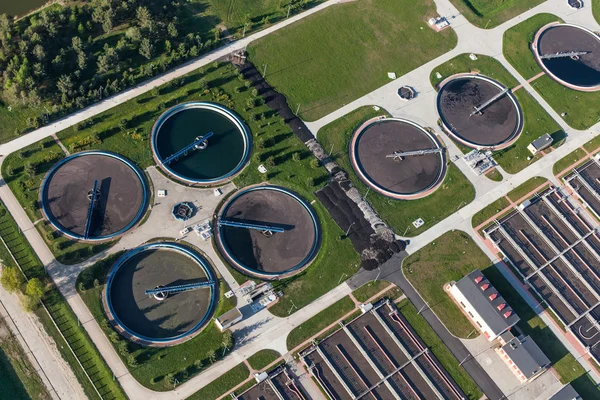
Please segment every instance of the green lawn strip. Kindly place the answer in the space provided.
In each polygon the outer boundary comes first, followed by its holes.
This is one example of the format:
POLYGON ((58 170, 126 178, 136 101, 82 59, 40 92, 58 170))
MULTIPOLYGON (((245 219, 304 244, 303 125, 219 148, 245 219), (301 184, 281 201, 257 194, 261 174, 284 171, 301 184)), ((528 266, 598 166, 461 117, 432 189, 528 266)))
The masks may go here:
MULTIPOLYGON (((101 394, 116 399, 125 399, 126 397, 118 382, 113 380, 112 373, 100 355, 95 346, 58 290, 52 287, 45 294, 43 301, 51 316, 40 306, 34 312, 42 323, 47 334, 52 337, 63 358, 67 361, 85 392, 90 399, 98 399, 94 386, 94 384, 101 394), (58 329, 63 333, 75 351, 74 355, 60 333, 58 329), (77 358, 83 364, 86 371, 93 380, 93 385, 79 364, 77 358), (59 329, 54 325, 52 318, 56 321, 59 329)), ((0 203, 0 234, 7 244, 27 278, 38 278, 44 281, 48 280, 43 267, 30 245, 21 233, 11 215, 7 211, 4 204, 0 203)), ((4 246, 0 244, 0 255, 8 255, 4 262, 12 264, 8 251, 4 246)))
POLYGON ((500 271, 493 265, 481 270, 491 283, 506 300, 515 311, 520 318, 518 325, 525 335, 529 335, 549 358, 555 371, 560 375, 560 379, 563 384, 571 382, 579 394, 585 399, 594 399, 600 397, 600 391, 586 374, 585 369, 577 362, 575 358, 564 346, 551 330, 504 277, 500 271))
MULTIPOLYGON (((228 354, 231 349, 225 350, 223 343, 223 335, 212 322, 199 334, 192 339, 178 346, 159 348, 142 346, 129 342, 118 335, 110 325, 105 315, 101 297, 106 276, 115 261, 123 252, 112 255, 98 262, 81 273, 78 277, 77 289, 82 299, 113 345, 125 364, 129 366, 129 372, 142 385, 156 391, 165 391, 173 389, 164 377, 171 373, 181 384, 210 366, 208 352, 214 350, 218 360, 228 354), (131 353, 138 363, 133 367, 128 364, 128 358, 131 353)), ((220 298, 214 316, 218 317, 235 306, 235 302, 225 298, 224 293, 229 290, 226 284, 221 281, 219 290, 220 298)))
POLYGON ((548 181, 546 178, 540 177, 531 178, 508 193, 507 196, 511 201, 516 202, 523 197, 548 181))
POLYGON ((409 256, 403 263, 403 270, 406 277, 420 294, 452 334, 465 339, 474 329, 471 324, 447 293, 443 289, 443 285, 449 282, 458 280, 475 269, 489 264, 489 260, 467 234, 461 231, 452 231, 444 234, 420 250, 409 256))
POLYGON ((600 0, 592 0, 591 2, 592 8, 592 12, 594 17, 596 21, 600 24, 600 0))
MULTIPOLYGON (((553 136, 554 141, 557 142, 564 138, 565 134, 560 127, 525 89, 522 88, 513 93, 522 108, 524 122, 523 129, 517 141, 507 148, 494 153, 494 158, 506 172, 513 174, 518 172, 539 159, 541 155, 536 156, 529 160, 531 154, 527 147, 534 140, 547 133, 553 136)), ((518 86, 518 81, 498 61, 491 57, 479 55, 477 60, 471 60, 468 54, 462 54, 433 69, 430 78, 432 86, 436 87, 442 81, 452 75, 459 73, 476 72, 491 77, 507 87, 512 88, 518 86), (439 72, 441 78, 436 77, 439 72)), ((469 151, 471 149, 461 151, 469 151)))
POLYGON ((542 13, 534 16, 524 21, 505 31, 503 37, 503 52, 507 60, 519 73, 524 79, 529 79, 543 71, 537 63, 532 55, 531 46, 533 42, 535 34, 541 27, 553 22, 563 22, 559 17, 552 14, 542 13))
POLYGON ((383 280, 379 280, 377 281, 372 281, 368 282, 362 286, 352 292, 355 299, 362 303, 366 302, 368 300, 375 295, 385 289, 391 289, 392 284, 390 282, 383 280))
POLYGON ((494 168, 489 172, 484 175, 489 179, 493 181, 499 182, 503 180, 503 176, 502 175, 498 170, 494 168))
MULTIPOLYGON (((537 91, 556 112, 562 116, 565 122, 575 129, 584 130, 595 124, 600 117, 600 108, 590 107, 600 103, 600 92, 583 92, 569 89, 554 81, 547 74, 540 77, 531 83, 532 87, 537 91)), ((551 14, 538 14, 506 31, 503 46, 503 54, 515 69, 528 80, 542 70, 536 66, 535 59, 529 47, 537 30, 548 23, 559 19, 551 14)))
POLYGON ((256 41, 248 47, 249 57, 259 68, 266 64, 266 80, 277 90, 287 97, 287 102, 295 108, 300 104, 300 117, 304 120, 313 121, 325 115, 389 82, 388 72, 395 72, 399 77, 452 49, 457 44, 457 36, 451 28, 437 33, 428 26, 427 20, 437 14, 433 0, 414 1, 410 0, 362 0, 333 6, 256 41))
POLYGON ((247 359, 248 362, 253 369, 257 371, 262 371, 266 367, 282 356, 276 351, 268 349, 264 349, 256 353, 247 359))
POLYGON ((353 310, 356 306, 349 296, 343 298, 317 314, 292 330, 287 337, 287 347, 290 352, 292 350, 322 330, 353 310))
POLYGON ((234 393, 238 396, 240 395, 257 384, 255 379, 253 378, 246 383, 230 393, 229 396, 234 393))
POLYGON ((0 335, 0 392, 4 398, 17 400, 24 399, 34 399, 45 400, 51 398, 40 377, 33 367, 16 337, 12 335, 6 322, 0 319, 0 331, 5 331, 6 335, 0 335))
POLYGON ((478 27, 486 29, 491 29, 544 2, 546 0, 451 0, 452 4, 473 24, 478 27))
POLYGON ((399 310, 428 348, 436 357, 442 365, 467 396, 469 399, 476 400, 481 398, 482 394, 480 390, 468 374, 459 364, 457 360, 439 338, 424 318, 418 314, 414 306, 407 299, 403 299, 398 305, 399 310))
POLYGON ((600 146, 600 136, 596 136, 596 137, 587 142, 583 145, 583 147, 586 151, 591 153, 598 149, 600 146))
POLYGON ((570 166, 580 160, 587 156, 586 152, 579 147, 572 152, 568 154, 556 162, 553 166, 553 174, 558 175, 570 166))
POLYGON ((475 228, 486 221, 493 216, 510 205, 509 201, 505 197, 501 197, 484 208, 476 213, 472 218, 472 227, 475 228))
POLYGON ((353 183, 360 192, 367 195, 367 199, 375 210, 398 234, 411 237, 420 234, 473 200, 475 194, 472 185, 454 164, 449 163, 446 177, 443 183, 436 191, 425 198, 407 201, 391 199, 368 190, 367 186, 358 178, 351 165, 348 154, 349 143, 354 132, 364 121, 374 117, 388 114, 382 110, 376 111, 371 107, 362 107, 320 129, 318 133, 318 140, 326 151, 334 150, 331 155, 339 166, 345 170, 353 183), (416 230, 411 222, 422 217, 426 224, 416 230))
POLYGON ((250 372, 244 363, 240 363, 235 367, 231 369, 186 399, 189 400, 199 400, 216 399, 243 382, 248 378, 250 372))

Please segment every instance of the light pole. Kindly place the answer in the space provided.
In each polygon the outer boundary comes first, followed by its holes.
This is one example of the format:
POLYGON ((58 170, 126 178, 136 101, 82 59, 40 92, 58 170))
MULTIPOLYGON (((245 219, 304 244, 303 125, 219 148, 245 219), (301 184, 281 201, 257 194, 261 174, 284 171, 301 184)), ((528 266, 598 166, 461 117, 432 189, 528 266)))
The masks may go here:
POLYGON ((345 235, 347 238, 349 233, 349 232, 351 228, 355 223, 354 221, 349 227, 346 232, 345 235))

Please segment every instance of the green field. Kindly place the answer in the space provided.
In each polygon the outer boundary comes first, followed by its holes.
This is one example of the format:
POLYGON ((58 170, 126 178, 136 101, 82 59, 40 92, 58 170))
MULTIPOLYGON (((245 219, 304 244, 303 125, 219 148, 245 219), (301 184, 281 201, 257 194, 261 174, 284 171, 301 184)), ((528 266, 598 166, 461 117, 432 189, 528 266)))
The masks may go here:
POLYGON ((459 338, 476 337, 478 333, 462 312, 455 304, 451 298, 443 289, 443 285, 452 281, 456 281, 476 269, 481 269, 486 267, 490 264, 489 260, 467 234, 461 231, 452 231, 446 233, 405 259, 403 263, 403 271, 407 278, 451 333, 459 338))
POLYGON ((281 357, 281 356, 277 351, 268 349, 263 349, 265 350, 261 350, 248 358, 247 360, 252 368, 258 371, 262 371, 266 367, 281 357))
POLYGON ((496 214, 510 205, 509 201, 504 197, 502 197, 491 203, 475 214, 472 218, 472 227, 475 228, 496 214))
POLYGON ((3 398, 17 400, 26 399, 47 400, 52 399, 36 370, 31 364, 19 342, 9 329, 7 324, 4 320, 0 319, 0 392, 3 398))
POLYGON ((496 182, 499 182, 503 180, 503 177, 501 173, 495 168, 488 172, 484 175, 489 179, 496 182))
POLYGON ((553 175, 557 175, 563 171, 571 165, 587 156, 584 150, 577 148, 572 152, 568 154, 556 162, 553 166, 553 175))
POLYGON ((471 184, 458 168, 451 163, 447 165, 447 174, 443 183, 436 191, 425 198, 407 201, 391 199, 369 190, 356 175, 351 165, 348 154, 348 147, 354 132, 364 121, 377 116, 390 114, 382 110, 376 111, 371 107, 361 107, 320 129, 318 133, 318 140, 326 151, 333 150, 331 155, 338 165, 346 171, 349 177, 360 193, 364 195, 380 217, 388 223, 397 234, 410 237, 420 234, 473 200, 475 193, 471 184), (411 222, 421 217, 426 223, 416 230, 411 222))
POLYGON ((507 196, 511 201, 516 202, 523 197, 535 189, 549 181, 543 177, 533 177, 531 178, 508 193, 507 196))
POLYGON ((325 328, 355 309, 355 303, 347 296, 320 312, 293 329, 289 334, 287 338, 287 347, 290 352, 292 350, 325 328))
POLYGON ((600 25, 600 0, 592 0, 591 2, 592 8, 592 12, 596 20, 600 25))
POLYGON ((419 314, 414 306, 406 299, 401 301, 398 305, 399 310, 423 341, 427 347, 436 357, 442 365, 467 396, 468 399, 477 400, 481 398, 482 394, 480 390, 467 373, 459 364, 457 360, 443 343, 424 318, 419 314))
POLYGON ((240 363, 235 367, 231 369, 209 384, 186 399, 187 400, 198 400, 217 399, 222 395, 229 391, 249 378, 250 372, 244 363, 240 363))
MULTIPOLYGON (((600 92, 582 92, 569 89, 552 80, 547 74, 531 82, 532 86, 559 115, 566 114, 562 117, 567 124, 576 129, 584 130, 597 123, 600 117, 600 92)), ((538 14, 504 32, 503 49, 503 54, 511 64, 524 78, 528 79, 543 71, 537 64, 532 53, 529 49, 535 34, 540 28, 550 22, 559 21, 559 17, 549 14, 538 14)))
MULTIPOLYGON (((65 300, 57 289, 53 288, 46 291, 43 302, 48 310, 49 314, 41 307, 36 308, 34 312, 41 322, 47 334, 54 340, 61 355, 69 364, 89 399, 98 399, 96 388, 102 396, 116 400, 127 398, 118 382, 113 380, 110 370, 65 300), (85 372, 92 377, 92 381, 86 376, 85 372), (74 349, 74 353, 70 351, 69 344, 74 349), (79 362, 83 364, 85 371, 80 367, 79 362), (61 333, 68 340, 67 344, 61 333)), ((38 278, 45 282, 48 278, 41 263, 24 237, 4 205, 0 202, 0 235, 7 244, 9 249, 0 244, 0 255, 5 265, 10 266, 17 266, 9 255, 14 254, 17 263, 28 279, 38 278)))
POLYGON ((301 118, 308 121, 314 121, 389 82, 387 72, 394 72, 400 76, 453 48, 458 41, 455 34, 450 28, 438 34, 429 28, 426 21, 437 14, 433 0, 414 1, 410 0, 361 0, 332 6, 305 19, 254 42, 248 48, 250 58, 260 70, 266 64, 266 80, 277 90, 287 97, 288 104, 295 110, 299 104, 301 118))
POLYGON ((384 290, 389 290, 391 286, 390 282, 383 280, 379 280, 377 281, 372 281, 368 282, 352 292, 355 299, 362 303, 365 302, 378 293, 384 290))
POLYGON ((485 28, 490 29, 544 2, 546 0, 451 0, 452 4, 473 24, 481 28, 485 28))
MULTIPOLYGON (((505 171, 512 174, 517 173, 539 159, 542 155, 537 155, 530 160, 526 159, 532 155, 526 147, 534 140, 547 133, 553 137, 555 143, 563 139, 565 135, 561 128, 525 89, 521 88, 513 93, 522 108, 524 123, 522 132, 515 143, 507 148, 494 153, 494 158, 505 171)), ((479 55, 476 61, 471 60, 467 54, 462 54, 433 69, 430 78, 432 84, 435 88, 442 80, 454 74, 474 71, 490 77, 498 81, 507 87, 512 88, 517 86, 518 82, 498 61, 491 57, 479 55), (442 77, 438 79, 437 74, 438 72, 442 77)))
MULTIPOLYGON (((103 308, 101 296, 107 274, 114 262, 123 252, 119 252, 102 260, 85 270, 79 275, 77 284, 79 294, 94 317, 112 343, 126 365, 131 354, 136 360, 135 368, 130 365, 130 373, 140 384, 156 391, 168 391, 172 388, 166 378, 170 373, 181 383, 196 375, 211 365, 208 355, 209 350, 214 350, 217 360, 228 354, 232 350, 224 348, 224 334, 219 331, 215 324, 211 323, 199 334, 192 339, 182 344, 171 347, 157 348, 140 346, 130 342, 116 334, 108 322, 103 308), (113 335, 117 340, 112 340, 113 335)), ((218 316, 235 307, 235 301, 224 297, 224 293, 230 290, 225 283, 221 281, 219 290, 220 298, 214 316, 218 316)))

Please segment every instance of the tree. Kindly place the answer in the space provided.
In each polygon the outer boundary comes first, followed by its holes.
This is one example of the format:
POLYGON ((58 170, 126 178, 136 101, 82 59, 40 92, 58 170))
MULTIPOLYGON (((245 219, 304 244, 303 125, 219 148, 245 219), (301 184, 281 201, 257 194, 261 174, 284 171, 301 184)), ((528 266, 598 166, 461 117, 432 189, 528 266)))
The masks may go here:
POLYGON ((31 310, 39 303, 42 298, 44 294, 44 286, 42 282, 37 278, 32 278, 27 284, 25 290, 25 294, 27 297, 27 302, 26 307, 31 310))
POLYGON ((78 53, 77 54, 77 61, 79 69, 83 71, 86 68, 87 64, 87 58, 86 54, 82 51, 78 53))
POLYGON ((125 36, 133 42, 137 42, 141 40, 141 33, 138 27, 131 27, 126 31, 125 36))
POLYGON ((211 365, 212 364, 216 361, 216 354, 214 350, 212 349, 207 352, 206 357, 211 365))
POLYGON ((167 27, 167 31, 170 37, 175 38, 178 36, 178 31, 174 23, 172 22, 170 22, 167 27))
POLYGON ((125 131, 128 127, 129 121, 126 119, 121 119, 119 122, 119 127, 121 131, 125 131))
POLYGON ((233 345, 233 336, 230 330, 228 330, 224 332, 222 339, 222 346, 226 349, 224 350, 229 350, 233 345))
POLYGON ((21 288, 24 280, 21 272, 16 269, 18 268, 12 267, 3 267, 2 274, 0 278, 0 282, 2 285, 9 293, 13 293, 21 288))
POLYGON ((146 29, 151 29, 154 22, 152 18, 152 16, 148 8, 144 6, 141 6, 137 8, 136 13, 136 17, 141 28, 146 29))
POLYGON ((62 93, 60 94, 69 95, 72 90, 74 86, 72 79, 70 75, 61 75, 57 82, 57 89, 62 93))
POLYGON ((34 48, 32 52, 38 61, 42 61, 45 59, 46 55, 46 54, 43 47, 39 44, 37 44, 34 48))
POLYGON ((144 38, 141 42, 139 52, 141 55, 148 59, 151 59, 154 51, 154 46, 153 46, 148 38, 144 38))
POLYGON ((31 163, 26 163, 24 167, 24 172, 27 177, 32 178, 36 175, 37 171, 37 168, 31 163))

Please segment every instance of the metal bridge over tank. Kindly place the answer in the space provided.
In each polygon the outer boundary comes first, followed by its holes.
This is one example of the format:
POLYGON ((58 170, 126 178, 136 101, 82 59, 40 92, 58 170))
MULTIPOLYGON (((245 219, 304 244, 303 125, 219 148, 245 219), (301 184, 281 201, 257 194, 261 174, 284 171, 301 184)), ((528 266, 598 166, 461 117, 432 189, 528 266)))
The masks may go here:
POLYGON ((98 188, 98 180, 95 180, 93 188, 91 192, 88 192, 88 196, 90 201, 88 209, 87 218, 84 233, 84 238, 85 240, 89 239, 89 235, 91 227, 92 221, 92 217, 96 203, 99 197, 98 188))
POLYGON ((237 228, 258 230, 264 232, 278 233, 282 233, 286 230, 284 228, 267 224, 259 224, 243 222, 233 221, 225 219, 219 219, 218 225, 223 226, 227 226, 237 228))
POLYGON ((509 90, 510 89, 506 88, 500 92, 484 103, 478 106, 474 106, 474 111, 469 115, 472 116, 476 114, 482 114, 482 111, 505 95, 509 90))
POLYGON ((195 290, 207 287, 214 287, 215 283, 214 281, 208 281, 206 282, 201 282, 190 284, 178 285, 163 287, 157 287, 153 289, 146 290, 145 293, 147 295, 166 295, 175 293, 179 293, 188 291, 195 290))
POLYGON ((431 154, 435 154, 443 152, 443 148, 437 148, 433 149, 427 149, 411 151, 403 152, 395 152, 386 156, 386 158, 393 158, 394 160, 398 160, 402 161, 405 157, 412 156, 418 156, 431 154))
POLYGON ((579 56, 588 54, 591 51, 573 51, 569 52, 561 52, 545 54, 540 56, 540 59, 550 59, 563 58, 567 58, 567 57, 575 59, 579 58, 579 56))
POLYGON ((215 134, 213 132, 209 132, 205 135, 196 137, 193 142, 183 148, 165 159, 162 162, 163 165, 167 165, 171 163, 176 160, 183 155, 186 155, 189 151, 196 150, 202 150, 206 148, 208 144, 207 145, 207 140, 215 134))

